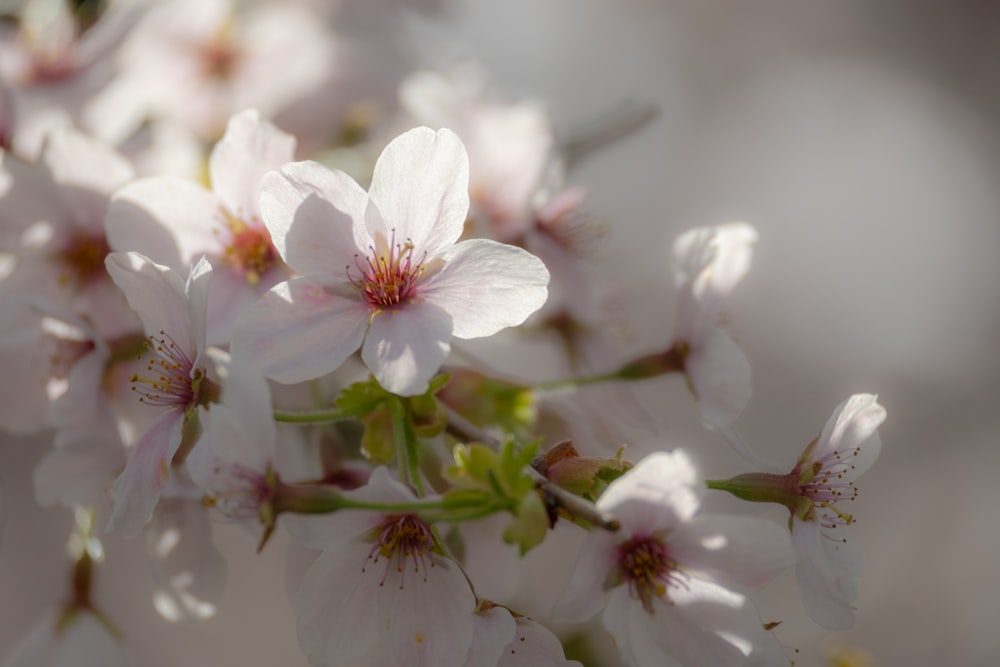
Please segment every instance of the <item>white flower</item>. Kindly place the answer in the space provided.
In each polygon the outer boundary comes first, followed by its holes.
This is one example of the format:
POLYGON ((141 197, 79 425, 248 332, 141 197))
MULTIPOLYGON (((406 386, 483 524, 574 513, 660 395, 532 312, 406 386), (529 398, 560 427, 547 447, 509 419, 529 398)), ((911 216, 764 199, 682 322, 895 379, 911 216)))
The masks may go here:
MULTIPOLYGON (((165 409, 139 438, 132 451, 125 469, 115 483, 115 507, 109 524, 133 535, 148 521, 169 478, 173 460, 185 435, 192 436, 189 423, 213 404, 223 411, 233 410, 237 420, 270 411, 269 401, 261 399, 253 370, 231 362, 229 354, 216 348, 206 348, 206 314, 212 269, 204 257, 191 269, 186 282, 175 272, 137 253, 109 254, 107 261, 108 271, 142 321, 148 337, 149 356, 146 369, 131 376, 133 389, 142 403, 165 409)), ((209 430, 210 421, 202 425, 209 430)))
POLYGON ((804 606, 810 617, 822 626, 832 629, 849 629, 854 623, 854 608, 851 604, 858 596, 857 578, 861 572, 860 551, 848 535, 847 528, 855 518, 836 505, 852 501, 858 494, 854 481, 869 469, 880 453, 881 443, 877 429, 886 417, 886 412, 873 394, 857 394, 838 405, 818 438, 808 446, 791 473, 798 481, 800 499, 792 517, 792 539, 797 555, 796 574, 804 606))
POLYGON ((609 486, 596 505, 618 517, 623 527, 615 533, 596 530, 589 535, 581 551, 565 595, 555 610, 557 620, 582 621, 604 608, 603 623, 614 638, 623 658, 631 665, 670 664, 671 659, 686 667, 772 663, 774 639, 764 630, 750 601, 739 590, 761 587, 792 562, 788 536, 780 526, 754 517, 697 514, 704 488, 685 452, 653 453, 609 486))
POLYGON ((549 275, 541 261, 519 248, 481 239, 458 242, 468 213, 468 161, 463 145, 452 131, 416 128, 391 141, 378 160, 368 194, 348 175, 313 162, 292 163, 264 178, 261 208, 264 220, 282 260, 303 276, 275 286, 238 321, 232 344, 234 352, 254 359, 266 376, 288 384, 318 377, 334 370, 361 346, 362 358, 384 388, 399 395, 422 394, 450 350, 452 337, 466 339, 490 336, 504 328, 520 324, 546 300, 549 275))
POLYGON ((3 667, 127 667, 132 664, 121 642, 109 628, 106 621, 97 614, 85 609, 66 612, 46 614, 3 661, 3 667))
POLYGON ((210 190, 194 182, 178 178, 156 177, 137 180, 116 192, 110 204, 105 222, 109 244, 116 251, 136 251, 179 272, 183 271, 202 255, 213 264, 213 277, 209 300, 208 341, 212 344, 228 344, 234 322, 239 313, 275 284, 288 278, 288 271, 280 262, 260 215, 260 185, 264 174, 292 160, 295 149, 295 139, 261 118, 259 112, 248 110, 235 115, 229 121, 225 136, 216 144, 209 161, 210 190))
MULTIPOLYGON (((313 664, 358 667, 405 665, 421 667, 463 667, 473 641, 475 596, 458 565, 439 554, 428 524, 410 514, 386 515, 374 512, 355 510, 337 513, 314 523, 329 529, 310 538, 310 546, 325 548, 302 580, 295 605, 298 616, 298 633, 301 646, 313 664)), ((415 495, 389 476, 385 468, 378 468, 364 488, 344 493, 345 497, 371 502, 415 502, 415 495)))
POLYGON ((714 227, 695 228, 682 234, 675 240, 673 248, 673 268, 678 297, 674 349, 682 350, 684 369, 698 402, 702 421, 715 428, 724 428, 730 425, 742 411, 751 394, 750 365, 742 352, 722 328, 725 317, 725 301, 729 293, 748 271, 757 234, 753 227, 745 223, 731 223, 714 227))

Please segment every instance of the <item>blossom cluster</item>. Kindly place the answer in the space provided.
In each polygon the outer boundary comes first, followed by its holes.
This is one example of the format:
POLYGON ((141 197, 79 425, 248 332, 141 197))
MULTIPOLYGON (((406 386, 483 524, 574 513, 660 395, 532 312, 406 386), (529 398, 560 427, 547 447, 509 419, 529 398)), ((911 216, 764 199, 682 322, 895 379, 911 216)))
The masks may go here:
MULTIPOLYGON (((546 624, 581 624, 598 615, 625 665, 789 665, 793 655, 758 613, 751 595, 794 566, 804 610, 824 628, 845 629, 853 623, 860 571, 859 549, 849 534, 856 479, 876 460, 885 412, 873 394, 855 394, 836 407, 817 438, 792 445, 786 473, 757 460, 734 426, 751 395, 750 363, 730 334, 726 302, 750 267, 758 232, 744 221, 694 228, 677 237, 670 251, 676 299, 674 328, 656 351, 629 350, 596 267, 603 226, 585 209, 586 192, 571 181, 572 156, 540 102, 497 97, 478 68, 375 74, 359 64, 367 47, 338 32, 338 9, 318 3, 208 1, 109 2, 99 11, 51 0, 29 0, 0 39, 0 355, 6 374, 19 378, 0 402, 0 428, 13 434, 51 433, 51 444, 33 476, 37 501, 74 514, 68 594, 7 657, 7 665, 127 664, 143 653, 102 609, 93 571, 103 566, 103 534, 145 535, 157 592, 153 603, 166 620, 199 620, 217 614, 227 566, 211 541, 211 521, 239 523, 266 549, 278 530, 306 562, 292 593, 300 648, 313 665, 503 666, 580 664, 546 624), (654 452, 633 462, 618 442, 600 436, 556 443, 548 425, 560 416, 593 435, 622 415, 647 428, 656 419, 637 407, 650 378, 682 376, 700 420, 744 457, 752 470, 725 480, 707 479, 695 463, 695 445, 660 436, 654 452), (511 544, 521 556, 558 537, 556 527, 586 534, 561 597, 526 611, 512 585, 527 560, 511 559, 500 573, 489 553, 511 544), (501 337, 515 356, 540 337, 565 352, 569 376, 538 384, 494 370, 504 362, 473 341, 501 337), (787 520, 706 511, 702 500, 715 491, 785 507, 787 520), (398 92, 372 111, 381 86, 398 92)), ((377 48, 394 49, 392 30, 376 39, 377 48)))

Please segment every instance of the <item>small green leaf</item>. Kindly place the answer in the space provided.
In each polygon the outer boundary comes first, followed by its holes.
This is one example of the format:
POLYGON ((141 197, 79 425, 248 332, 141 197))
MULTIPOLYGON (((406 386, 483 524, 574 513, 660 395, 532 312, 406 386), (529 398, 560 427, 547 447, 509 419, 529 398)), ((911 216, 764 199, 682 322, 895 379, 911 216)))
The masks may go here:
POLYGON ((515 511, 515 518, 507 525, 502 536, 505 542, 517 545, 522 556, 543 541, 549 527, 548 516, 541 496, 536 492, 532 492, 522 498, 515 511))
POLYGON ((334 402, 335 407, 343 412, 344 416, 362 418, 381 408, 383 404, 391 395, 382 388, 371 375, 368 380, 355 383, 346 388, 334 402))

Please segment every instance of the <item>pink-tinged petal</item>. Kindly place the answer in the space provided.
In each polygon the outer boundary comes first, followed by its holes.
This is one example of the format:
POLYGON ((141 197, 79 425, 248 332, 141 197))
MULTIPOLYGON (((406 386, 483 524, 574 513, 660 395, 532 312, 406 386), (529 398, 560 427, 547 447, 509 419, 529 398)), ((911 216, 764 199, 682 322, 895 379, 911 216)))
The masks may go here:
POLYGON ((881 442, 877 429, 886 418, 886 410, 877 401, 877 395, 869 394, 856 394, 837 406, 832 415, 823 429, 820 439, 810 457, 815 460, 837 452, 851 464, 844 472, 843 481, 852 481, 868 470, 880 454, 881 442), (857 450, 856 454, 849 456, 851 450, 857 450))
POLYGON ((296 144, 296 139, 262 118, 258 110, 247 110, 230 117, 224 137, 216 144, 209 161, 209 171, 213 189, 228 212, 244 220, 259 218, 261 181, 266 173, 293 161, 296 144))
POLYGON ((747 589, 760 589, 778 574, 795 563, 787 528, 761 518, 729 515, 699 515, 671 532, 669 538, 670 555, 687 570, 698 572, 723 585, 747 589))
POLYGON ((656 452, 640 460, 633 468, 610 484, 598 500, 597 506, 612 513, 620 520, 623 528, 636 536, 647 536, 674 528, 691 519, 699 507, 704 490, 690 457, 682 449, 672 452, 656 452))
POLYGON ((381 216, 368 219, 367 224, 371 237, 376 238, 381 234, 388 238, 393 229, 398 242, 411 241, 417 252, 433 256, 457 241, 463 231, 469 208, 469 165, 465 148, 455 132, 445 129, 436 132, 424 126, 402 134, 389 143, 377 160, 369 193, 381 216))
POLYGON ((434 303, 449 313, 453 317, 455 337, 466 339, 490 336, 505 328, 519 325, 546 302, 548 292, 549 272, 538 258, 522 249, 484 239, 477 239, 462 242, 444 250, 437 258, 445 264, 421 286, 420 294, 428 301, 434 303))
POLYGON ((104 223, 109 244, 116 252, 134 251, 144 255, 179 272, 185 272, 190 263, 201 255, 218 256, 223 254, 223 234, 224 221, 218 196, 196 183, 180 178, 157 177, 137 180, 116 192, 109 205, 104 223))
POLYGON ((115 448, 122 449, 116 421, 112 412, 108 395, 102 388, 108 363, 108 353, 98 348, 76 361, 67 379, 66 391, 52 403, 52 421, 56 428, 55 445, 59 447, 73 443, 82 436, 95 436, 115 444, 115 448))
POLYGON ((103 667, 128 667, 133 663, 128 658, 121 641, 110 632, 107 625, 93 613, 81 613, 60 635, 53 630, 54 637, 51 657, 45 662, 29 664, 50 667, 82 667, 86 665, 99 665, 103 667))
POLYGON ((157 417, 133 448, 125 469, 114 483, 114 508, 107 530, 118 530, 128 537, 135 535, 149 520, 170 474, 170 468, 173 457, 180 445, 184 420, 183 412, 178 409, 172 409, 157 417))
POLYGON ((846 529, 835 531, 833 535, 824 535, 831 530, 821 528, 816 521, 805 522, 795 518, 793 522, 792 539, 798 559, 795 570, 800 595, 806 612, 813 621, 826 628, 836 630, 845 630, 853 627, 855 609, 851 603, 857 598, 858 590, 856 578, 860 573, 860 561, 858 551, 852 540, 839 541, 846 538, 846 529))
POLYGON ((589 534, 580 550, 564 595, 554 608, 552 617, 559 622, 580 622, 589 618, 598 612, 608 599, 607 583, 611 569, 616 566, 618 538, 601 531, 594 531, 589 534))
POLYGON ((267 173, 262 181, 260 205, 262 217, 277 251, 288 266, 312 281, 328 287, 339 287, 348 282, 347 270, 355 271, 356 254, 366 253, 369 242, 365 233, 358 240, 354 228, 362 229, 369 195, 348 175, 315 162, 306 161, 287 164, 278 172, 267 173))
POLYGON ((464 667, 498 667, 505 649, 514 639, 516 625, 513 617, 507 609, 500 607, 493 607, 473 615, 473 634, 471 646, 464 667))
POLYGON ((214 616, 225 589, 227 563, 214 544, 209 514, 199 498, 164 498, 162 498, 145 532, 146 547, 153 569, 155 588, 153 600, 155 608, 168 621, 205 619, 214 616))
POLYGON ((516 633, 514 638, 498 663, 496 667, 550 667, 571 666, 582 667, 580 662, 566 660, 564 650, 558 638, 550 631, 540 624, 529 618, 521 616, 516 619, 516 633))
POLYGON ((114 282, 125 295, 130 306, 139 316, 148 335, 158 335, 161 331, 166 332, 180 349, 190 354, 194 352, 195 344, 184 283, 180 275, 165 266, 157 264, 138 252, 111 253, 106 259, 106 267, 114 282))
POLYGON ((698 346, 692 348, 685 361, 685 370, 697 399, 702 423, 714 428, 723 428, 731 424, 740 414, 752 395, 751 371, 750 364, 743 352, 720 327, 711 327, 698 346))
POLYGON ((368 578, 384 577, 385 583, 376 587, 374 593, 378 601, 379 613, 377 619, 370 619, 386 631, 384 641, 390 642, 392 659, 388 664, 418 667, 462 667, 472 642, 476 600, 463 573, 454 562, 425 553, 426 567, 415 573, 408 562, 401 573, 391 563, 371 565, 364 575, 368 578), (382 572, 386 566, 393 569, 382 572))
POLYGON ((336 664, 345 667, 364 667, 372 664, 374 655, 387 651, 387 629, 377 622, 378 602, 375 591, 378 587, 380 574, 375 571, 362 572, 371 548, 369 544, 357 542, 323 553, 312 565, 303 579, 295 603, 299 643, 306 655, 313 664, 336 664))
POLYGON ((368 325, 369 312, 367 306, 330 292, 307 279, 299 278, 277 285, 246 311, 237 323, 232 340, 232 354, 252 361, 265 376, 283 383, 290 384, 320 377, 338 368, 345 359, 360 347, 368 325))
POLYGON ((206 346, 206 331, 208 311, 209 294, 213 275, 212 266, 203 255, 190 270, 185 287, 185 294, 188 306, 194 350, 198 356, 194 361, 195 365, 200 364, 200 357, 206 346))
POLYGON ((433 303, 408 303, 399 309, 382 312, 373 319, 362 350, 362 358, 383 388, 392 393, 402 396, 410 396, 422 394, 427 390, 430 379, 435 375, 449 352, 452 329, 451 316, 433 303))

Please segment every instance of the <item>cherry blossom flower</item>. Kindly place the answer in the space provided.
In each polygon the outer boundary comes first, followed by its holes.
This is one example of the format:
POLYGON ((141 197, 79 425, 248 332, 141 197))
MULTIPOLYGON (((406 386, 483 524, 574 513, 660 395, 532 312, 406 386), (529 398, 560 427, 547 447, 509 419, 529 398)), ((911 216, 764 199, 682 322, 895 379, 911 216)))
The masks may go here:
POLYGON ((246 110, 230 118, 225 136, 216 144, 209 161, 210 190, 194 182, 178 178, 156 177, 137 180, 118 191, 112 199, 105 222, 109 242, 113 250, 139 252, 156 262, 182 272, 201 255, 213 264, 213 277, 209 300, 208 340, 210 344, 228 344, 233 324, 239 312, 277 283, 288 278, 288 273, 273 246, 260 214, 260 186, 263 174, 293 160, 296 139, 261 118, 257 111, 246 110))
POLYGON ((583 546, 565 595, 555 609, 556 620, 582 621, 604 608, 602 619, 628 665, 670 664, 671 659, 684 666, 756 664, 775 664, 766 657, 773 655, 773 638, 763 628, 751 603, 739 590, 759 588, 793 562, 787 533, 775 524, 753 517, 697 514, 704 489, 687 454, 679 451, 651 454, 609 486, 596 505, 614 514, 623 525, 619 532, 593 531, 583 546))
POLYGON ((557 637, 546 628, 532 619, 484 600, 475 616, 474 640, 464 667, 581 667, 579 662, 566 660, 563 648, 557 637))
POLYGON ((221 403, 220 410, 233 410, 243 417, 270 408, 258 401, 251 369, 232 364, 228 353, 205 345, 206 306, 212 271, 208 261, 203 258, 192 268, 185 283, 177 273, 137 253, 110 254, 107 261, 109 272, 143 322, 149 340, 149 355, 146 370, 132 376, 133 389, 143 404, 165 409, 139 438, 124 470, 115 483, 115 506, 109 525, 132 535, 148 521, 169 477, 174 457, 186 436, 191 447, 195 444, 194 423, 210 405, 221 403))
POLYGON ((695 228, 680 235, 673 244, 673 269, 678 298, 674 339, 674 347, 683 359, 683 367, 698 402, 702 422, 716 428, 726 428, 736 419, 748 401, 751 393, 750 366, 745 356, 721 326, 725 319, 725 301, 731 291, 748 271, 757 234, 753 227, 745 223, 731 223, 714 227, 695 228))
POLYGON ((854 623, 854 608, 851 604, 858 596, 857 578, 861 573, 860 551, 846 528, 856 520, 840 507, 856 498, 859 493, 854 483, 876 460, 882 448, 877 430, 887 413, 873 394, 856 394, 837 406, 818 438, 807 447, 790 474, 798 483, 798 499, 791 518, 792 540, 797 555, 796 574, 805 610, 814 621, 829 629, 849 629, 854 623))
POLYGON ((269 118, 319 90, 326 77, 333 55, 333 44, 320 19, 300 3, 260 2, 242 5, 231 0, 172 0, 155 4, 132 31, 118 55, 123 72, 115 84, 114 96, 124 108, 119 113, 131 122, 122 128, 135 129, 146 118, 167 118, 187 127, 207 142, 218 137, 231 115, 247 108, 256 108, 269 118))
POLYGON ((400 86, 400 102, 417 123, 435 127, 448 127, 456 132, 468 149, 470 160, 470 189, 475 218, 483 217, 488 224, 484 234, 501 241, 511 242, 525 232, 533 223, 538 197, 544 190, 551 173, 561 173, 561 165, 557 151, 554 128, 543 106, 535 101, 510 102, 493 99, 488 95, 485 73, 476 65, 468 63, 445 72, 421 71, 409 76, 400 86))
MULTIPOLYGON (((459 565, 440 554, 428 524, 412 514, 384 514, 360 510, 333 514, 313 521, 309 533, 293 532, 301 541, 324 550, 302 579, 296 601, 299 642, 313 664, 346 667, 405 664, 432 667, 463 667, 473 642, 476 599, 459 565)), ((383 468, 377 468, 364 488, 343 493, 345 497, 371 502, 414 502, 417 498, 383 468)))
POLYGON ((416 128, 391 141, 378 160, 368 194, 349 176, 313 162, 292 163, 263 179, 261 208, 264 221, 283 260, 303 276, 275 286, 239 320, 232 344, 234 352, 255 360, 266 376, 287 384, 319 377, 335 369, 361 346, 363 360, 384 388, 399 395, 422 394, 450 350, 452 336, 463 339, 491 336, 503 328, 518 325, 545 302, 549 275, 542 262, 522 249, 483 239, 458 241, 468 212, 468 163, 464 147, 453 131, 416 128))
POLYGON ((109 249, 103 224, 110 194, 132 178, 133 171, 128 162, 114 150, 72 128, 61 128, 50 133, 40 160, 32 165, 8 155, 0 155, 0 182, 9 178, 9 187, 0 190, 0 217, 5 221, 0 233, 0 250, 12 253, 16 260, 13 270, 0 284, 0 301, 6 305, 1 311, 0 328, 10 327, 25 307, 37 309, 40 302, 49 310, 64 308, 85 319, 106 340, 131 332, 136 325, 135 318, 105 271, 104 261, 109 249))

